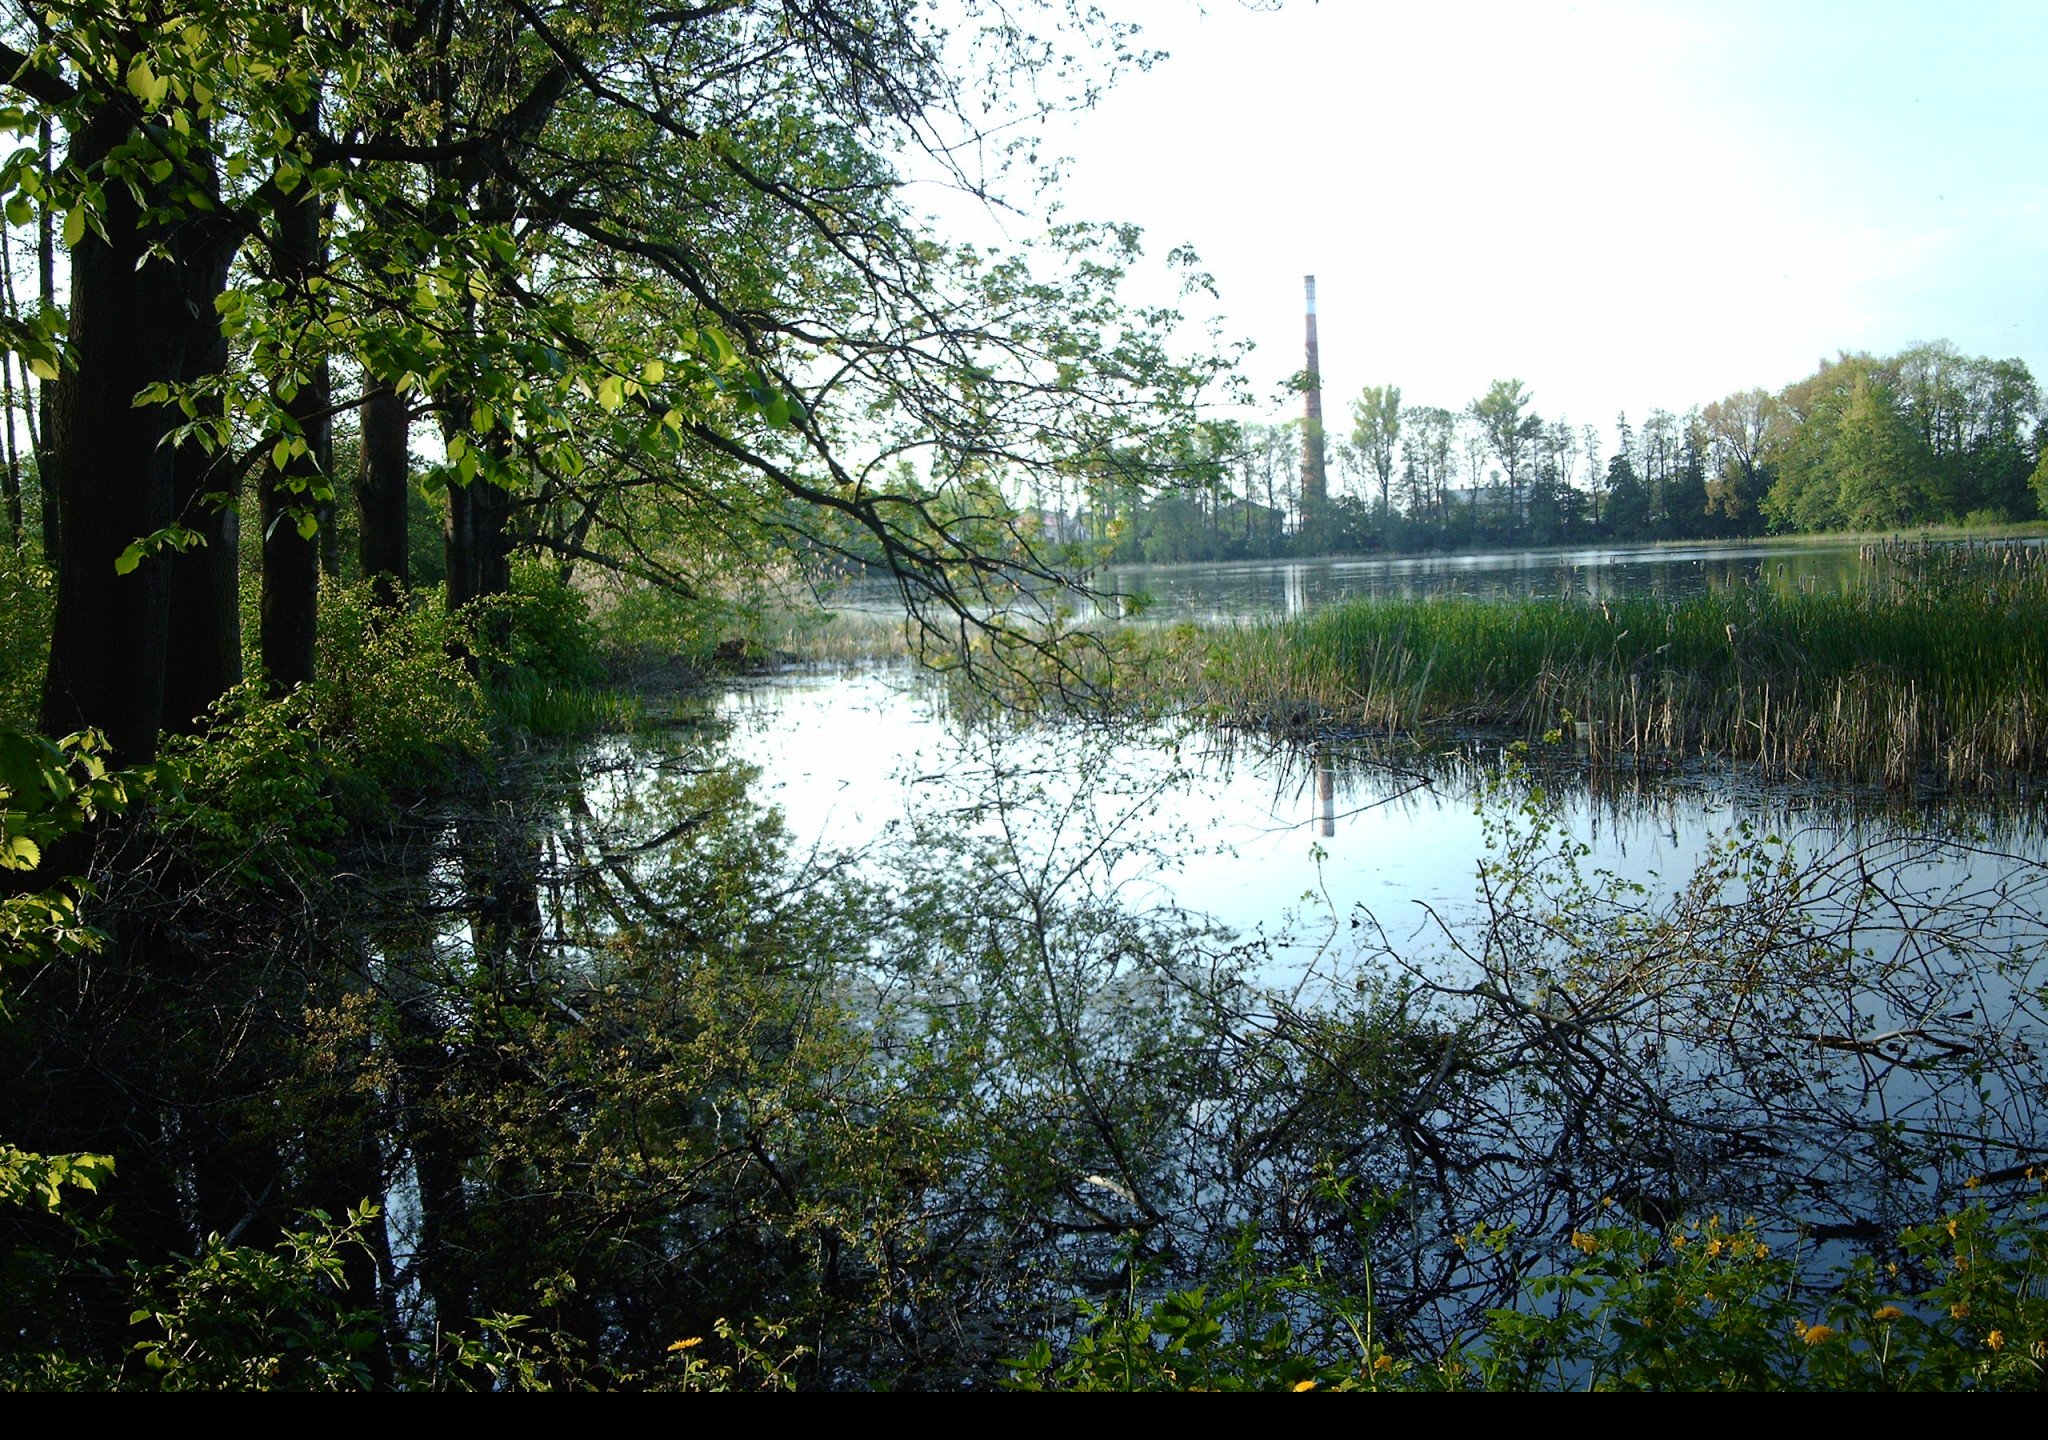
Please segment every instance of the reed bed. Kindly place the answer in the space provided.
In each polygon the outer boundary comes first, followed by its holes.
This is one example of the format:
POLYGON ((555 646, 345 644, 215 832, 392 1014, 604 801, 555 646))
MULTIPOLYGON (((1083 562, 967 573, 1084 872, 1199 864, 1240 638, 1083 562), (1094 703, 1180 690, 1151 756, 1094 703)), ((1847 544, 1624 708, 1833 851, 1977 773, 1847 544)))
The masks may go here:
POLYGON ((1974 789, 2006 785, 2048 761, 2048 551, 2023 545, 1888 545, 1871 547, 1867 583, 1846 594, 1783 593, 1758 585, 1674 601, 1646 597, 1615 602, 1428 600, 1358 603, 1279 623, 1211 633, 1193 691, 1210 712, 1236 721, 1283 728, 1343 726, 1411 735, 1460 725, 1576 739, 1594 756, 1668 762, 1703 755, 1755 762, 1773 775, 1854 777, 1900 786, 1929 781, 1974 789))

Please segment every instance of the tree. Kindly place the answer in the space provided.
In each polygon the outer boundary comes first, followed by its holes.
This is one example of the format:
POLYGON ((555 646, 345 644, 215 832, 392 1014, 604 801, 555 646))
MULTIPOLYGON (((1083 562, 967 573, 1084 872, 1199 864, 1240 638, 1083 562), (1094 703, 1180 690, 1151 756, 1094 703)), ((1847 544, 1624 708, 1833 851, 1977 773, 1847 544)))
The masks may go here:
MULTIPOLYGON (((25 146, 5 171, 11 216, 60 216, 71 253, 69 340, 27 324, 9 332, 17 354, 61 369, 49 455, 67 518, 45 724, 105 726, 125 760, 147 758, 161 723, 184 724, 233 677, 180 662, 176 706, 166 709, 171 635, 225 636, 226 625, 173 619, 173 602, 220 606, 235 564, 228 528, 245 477, 262 496, 266 664, 279 684, 308 676, 318 577, 311 542, 335 498, 327 425, 371 396, 362 455, 366 561, 395 588, 402 430, 416 415, 437 421, 445 455, 420 478, 446 505, 451 602, 502 590, 514 546, 680 589, 733 554, 758 567, 777 552, 881 565, 963 646, 970 632, 1009 632, 986 604, 1053 570, 1007 500, 1033 477, 1088 467, 1125 441, 1179 427, 1223 360, 1178 364, 1164 348, 1172 317, 1125 312, 1112 292, 1139 239, 1128 229, 1063 225, 1027 251, 998 256, 931 243, 901 206, 894 152, 911 145, 948 164, 1012 80, 1054 87, 1017 102, 1024 111, 1094 84, 1008 15, 978 33, 972 73, 941 57, 950 38, 926 13, 884 1, 741 0, 681 10, 488 0, 412 0, 363 17, 352 3, 200 5, 171 31, 114 0, 57 7, 45 44, 17 25, 9 61, 18 132, 69 134, 62 156, 25 146), (198 554, 206 583, 172 586, 173 557, 198 554), (926 456, 909 489, 892 483, 908 454, 926 456), (191 452, 193 481, 179 485, 176 456, 191 452)), ((1113 69, 1127 58, 1122 30, 1085 15, 1073 22, 1113 69)))
POLYGON ((1390 485, 1395 466, 1396 449, 1401 435, 1401 392, 1398 386, 1366 386, 1352 405, 1354 424, 1352 443, 1376 480, 1380 513, 1384 516, 1391 511, 1390 485))
POLYGON ((1617 447, 1607 466, 1605 502, 1601 518, 1614 538, 1624 540, 1643 539, 1648 534, 1651 518, 1650 496, 1634 464, 1635 440, 1633 431, 1624 413, 1617 417, 1617 447))
POLYGON ((1863 528, 1880 528, 1907 523, 1928 515, 1933 509, 1929 492, 1929 458, 1897 398, 1879 377, 1867 374, 1857 377, 1837 429, 1828 459, 1839 486, 1839 508, 1850 525, 1863 528))
POLYGON ((1485 395, 1471 402, 1469 412, 1503 472, 1508 498, 1508 521, 1511 531, 1522 524, 1522 485, 1532 446, 1542 434, 1541 418, 1527 411, 1530 397, 1521 380, 1495 380, 1485 395))
POLYGON ((1713 477, 1707 485, 1708 509, 1741 530, 1760 518, 1759 507, 1773 479, 1767 451, 1782 438, 1785 410, 1777 397, 1759 387, 1735 393, 1707 405, 1701 413, 1711 448, 1713 477))

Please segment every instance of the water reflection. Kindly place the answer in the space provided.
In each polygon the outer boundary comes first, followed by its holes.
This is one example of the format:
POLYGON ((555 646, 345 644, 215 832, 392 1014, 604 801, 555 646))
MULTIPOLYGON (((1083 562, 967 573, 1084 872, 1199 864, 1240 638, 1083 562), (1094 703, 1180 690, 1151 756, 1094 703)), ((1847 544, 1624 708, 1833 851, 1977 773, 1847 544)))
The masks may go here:
POLYGON ((1581 547, 1439 555, 1117 567, 1104 578, 1120 592, 1147 595, 1152 601, 1146 619, 1216 623, 1291 616, 1346 600, 1461 596, 1487 599, 1567 596, 1594 601, 1643 594, 1682 598, 1732 586, 1760 584, 1787 590, 1842 590, 1853 584, 1863 569, 1859 546, 1841 543, 1760 542, 1745 544, 1650 547, 1581 547))
MULTIPOLYGON (((1731 586, 1761 584, 1781 590, 1846 590, 1866 568, 1859 545, 1837 541, 1778 540, 1659 546, 1589 546, 1430 555, 1114 566, 1096 575, 1095 585, 1113 594, 1145 597, 1136 618, 1144 622, 1228 623, 1293 616, 1347 600, 1462 596, 1487 599, 1572 596, 1596 601, 1646 593, 1677 599, 1731 586)), ((834 608, 897 616, 902 598, 894 585, 878 579, 847 583, 830 597, 834 608)), ((1069 602, 1082 619, 1102 614, 1077 594, 1069 602)), ((1106 618, 1130 618, 1121 607, 1106 618)))
MULTIPOLYGON (((1192 730, 1136 732, 956 724, 940 691, 908 672, 790 676, 732 686, 705 704, 698 736, 613 737, 586 749, 561 794, 540 787, 499 837, 478 816, 448 827, 442 915, 467 937, 453 970, 512 979, 532 955, 591 970, 594 1006, 609 937, 668 931, 684 960, 739 916, 841 873, 903 889, 922 918, 834 961, 833 992, 887 1046, 986 1014, 961 1104, 1005 1095, 1004 1138, 1052 1113, 1061 1136, 1114 1133, 1107 1150, 1061 1138, 1027 1264, 996 1265, 1117 1288, 1114 1251, 1134 1232, 1180 1284, 1217 1273, 1242 1226, 1329 1251, 1274 1250, 1281 1265, 1327 1253, 1339 1279, 1365 1243, 1322 1181, 1331 1174, 1399 1203, 1375 1224, 1372 1279, 1395 1319, 1431 1345, 1448 1342, 1476 1309, 1500 1303, 1610 1204, 1651 1223, 1730 1205, 1848 1239, 1880 1236, 2037 1155, 2041 966, 2047 843, 2036 807, 1901 807, 1857 791, 1765 789, 1709 768, 1653 778, 1574 765, 1564 746, 1539 771, 1557 804, 1541 802, 1498 749, 1422 754, 1192 730), (696 910, 724 893, 687 837, 742 798, 710 781, 726 754, 759 767, 753 794, 783 810, 803 874, 756 876, 739 909, 696 910), (1510 1250, 1468 1252, 1453 1240, 1480 1225, 1516 1228, 1510 1250), (1716 845, 1747 824, 1760 865, 1716 845), (1790 839, 1799 864, 1773 870, 1774 834, 1790 839), (1125 1100, 1134 1119, 1110 1126, 1099 1108, 1125 1100), (1704 861, 1721 864, 1722 882, 1688 884, 1704 861)), ((459 1124, 414 1127, 399 1254, 436 1253, 432 1227, 465 1224, 466 1193, 433 1167, 474 1147, 459 1124)), ((989 1175, 966 1157, 934 1169, 931 1214, 985 1200, 989 1175)), ((450 1263, 419 1270, 436 1295, 479 1296, 485 1280, 450 1263)))
MULTIPOLYGON (((729 690, 717 706, 800 842, 862 848, 886 863, 892 827, 943 815, 956 837, 980 827, 1007 873, 1039 875, 1186 923, 1221 921, 1249 988, 1220 1022, 1219 1050, 1143 1220, 1186 1258, 1249 1221, 1268 1234, 1317 1234, 1349 1223, 1312 1196, 1331 1156, 1362 1192, 1403 1197, 1376 1237, 1375 1276, 1409 1324, 1448 1343, 1479 1303, 1504 1303, 1574 1230, 1620 1212, 1654 1224, 1724 1206, 1759 1215, 1772 1235, 1859 1244, 1960 1200, 1968 1176, 2017 1174, 2039 1151, 2040 974, 2048 947, 2048 827, 2029 801, 1901 804, 1877 789, 1764 787, 1725 767, 1638 775, 1584 764, 1567 744, 1533 757, 1526 775, 1496 746, 1422 755, 1351 743, 1294 744, 1254 734, 971 729, 950 723, 941 693, 902 673, 784 679, 729 690), (1476 1224, 1516 1227, 1516 1242, 1498 1257, 1452 1243, 1476 1224)), ((1105 971, 1084 1012, 1122 1013, 1131 980, 1105 971)), ((1801 1253, 1829 1264, 1848 1252, 1809 1244, 1801 1253)))
MULTIPOLYGON (((1115 791, 1094 797, 1105 808, 1136 792, 1148 797, 1127 830, 1170 858, 1131 882, 1153 902, 1201 913, 1244 934, 1279 932, 1299 912, 1305 891, 1325 891, 1340 908, 1362 903, 1387 924, 1411 929, 1427 915, 1469 911, 1488 829, 1479 804, 1502 755, 1498 746, 1474 746, 1431 754, 1330 740, 1311 747, 1245 732, 1129 735, 1114 743, 1114 761, 1088 773, 1115 791)), ((736 757, 761 769, 760 797, 779 806, 800 847, 852 851, 870 848, 937 788, 986 766, 986 749, 949 719, 943 695, 906 669, 851 675, 787 675, 731 687, 715 702, 736 757)), ((1715 838, 1744 823, 1815 849, 1900 831, 1978 832, 2003 849, 2048 856, 2041 807, 2028 801, 1903 804, 1877 788, 1767 786, 1739 771, 1706 764, 1656 775, 1571 762, 1565 748, 1544 761, 1543 782, 1561 795, 1563 824, 1589 849, 1589 863, 1638 883, 1675 882, 1691 872, 1715 838)), ((1080 784, 1076 732, 1040 729, 1010 737, 1004 763, 1080 784)))

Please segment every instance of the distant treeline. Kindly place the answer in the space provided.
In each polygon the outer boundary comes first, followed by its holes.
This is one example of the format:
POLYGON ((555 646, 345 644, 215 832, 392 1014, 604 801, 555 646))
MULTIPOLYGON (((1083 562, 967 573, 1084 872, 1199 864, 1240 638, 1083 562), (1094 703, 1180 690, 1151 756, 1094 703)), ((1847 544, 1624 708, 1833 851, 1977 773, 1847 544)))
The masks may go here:
POLYGON ((1106 544, 1116 560, 1161 562, 1486 546, 1739 537, 1774 532, 1893 528, 1936 523, 1990 524, 2035 519, 2048 491, 2048 428, 2042 393, 2024 362, 1964 356, 1944 341, 1885 357, 1847 353, 1778 392, 1750 389, 1680 414, 1654 409, 1636 425, 1619 416, 1608 449, 1598 427, 1542 418, 1520 380, 1502 380, 1461 409, 1405 405, 1398 386, 1367 387, 1353 403, 1351 432, 1326 435, 1328 495, 1303 493, 1303 422, 1212 425, 1171 453, 1126 457, 1082 494, 1038 497, 1048 530, 1060 538, 1106 544))

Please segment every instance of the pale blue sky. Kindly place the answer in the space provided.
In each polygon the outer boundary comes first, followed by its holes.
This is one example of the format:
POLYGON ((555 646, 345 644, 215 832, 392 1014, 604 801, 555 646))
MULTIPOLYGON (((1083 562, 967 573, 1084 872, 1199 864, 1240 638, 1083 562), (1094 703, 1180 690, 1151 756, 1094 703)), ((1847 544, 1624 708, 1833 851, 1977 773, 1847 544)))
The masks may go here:
POLYGON ((2048 4, 1818 4, 1289 1, 1278 13, 1256 13, 1230 0, 1117 0, 1106 8, 1146 26, 1145 39, 1172 55, 1054 138, 1076 161, 1062 195, 1069 215, 1139 221, 1155 250, 1192 242, 1219 283, 1227 327, 1260 342, 1251 373, 1263 392, 1299 365, 1300 276, 1319 275, 1326 384, 1334 399, 1368 382, 1399 382, 1411 403, 1462 404, 1498 375, 1525 378, 1543 412, 1609 425, 1617 409, 1682 408, 1752 384, 1781 386, 1839 348, 1886 350, 1945 336, 1969 351, 2024 358, 2048 380, 2048 220, 2042 119, 2048 4))

